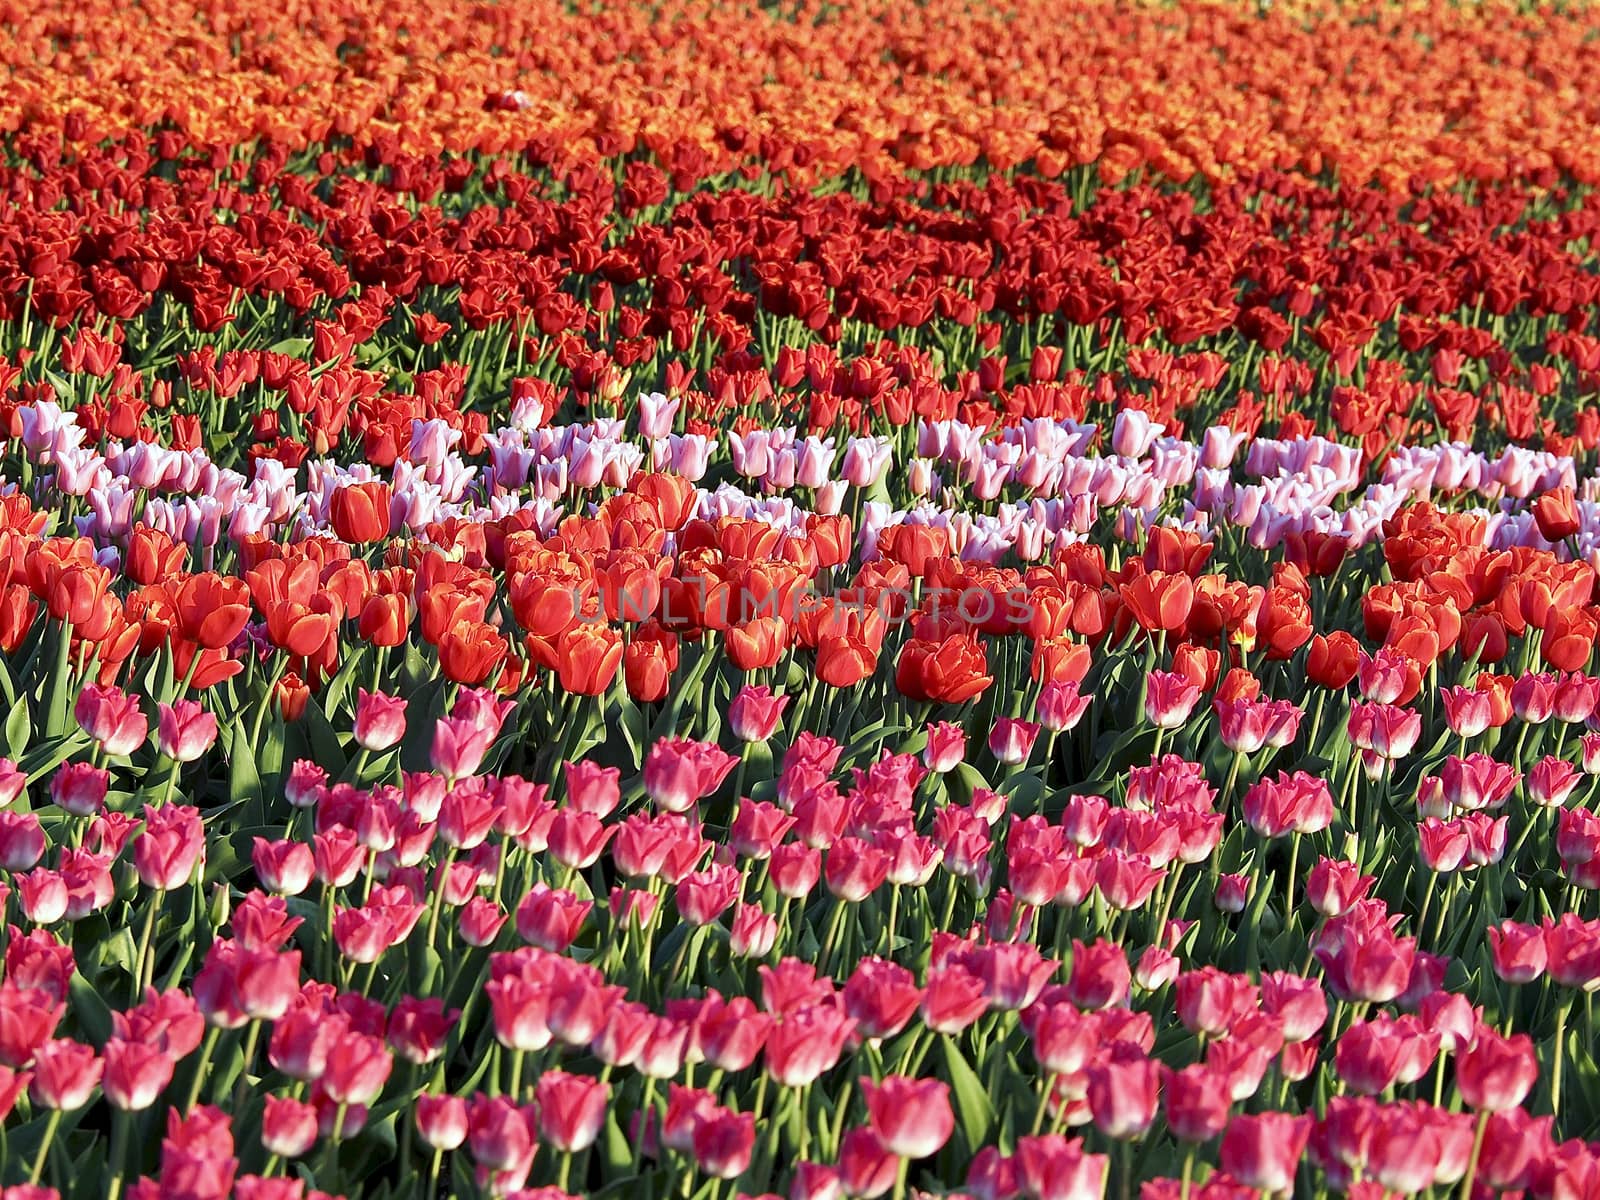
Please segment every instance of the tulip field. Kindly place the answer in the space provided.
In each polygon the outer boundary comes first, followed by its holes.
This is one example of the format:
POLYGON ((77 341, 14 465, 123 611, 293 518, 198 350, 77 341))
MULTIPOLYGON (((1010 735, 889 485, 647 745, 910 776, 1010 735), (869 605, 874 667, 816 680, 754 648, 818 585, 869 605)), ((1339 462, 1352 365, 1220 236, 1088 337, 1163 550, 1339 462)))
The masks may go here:
POLYGON ((755 0, 11 0, 0 4, 0 1200, 852 1200, 969 1197, 976 1200, 1600 1199, 1600 93, 1600 8, 1509 3, 755 0))

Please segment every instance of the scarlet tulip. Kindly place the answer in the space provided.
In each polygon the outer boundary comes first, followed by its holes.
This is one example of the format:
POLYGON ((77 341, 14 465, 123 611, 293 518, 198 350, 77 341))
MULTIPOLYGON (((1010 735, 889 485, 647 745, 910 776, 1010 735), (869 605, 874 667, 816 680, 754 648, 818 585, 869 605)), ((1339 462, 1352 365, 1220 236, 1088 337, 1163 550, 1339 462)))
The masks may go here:
POLYGON ((370 481, 345 484, 334 489, 329 503, 329 518, 332 529, 341 539, 353 545, 365 545, 381 540, 389 535, 391 527, 392 490, 386 482, 370 481))
POLYGON ((954 634, 936 643, 913 638, 903 646, 896 667, 896 687, 907 697, 925 703, 960 704, 982 693, 994 682, 987 672, 987 657, 975 634, 954 634))
POLYGON ((562 688, 569 693, 593 696, 603 694, 611 685, 623 658, 623 647, 620 632, 607 626, 579 624, 563 632, 557 641, 556 656, 558 674, 562 688))

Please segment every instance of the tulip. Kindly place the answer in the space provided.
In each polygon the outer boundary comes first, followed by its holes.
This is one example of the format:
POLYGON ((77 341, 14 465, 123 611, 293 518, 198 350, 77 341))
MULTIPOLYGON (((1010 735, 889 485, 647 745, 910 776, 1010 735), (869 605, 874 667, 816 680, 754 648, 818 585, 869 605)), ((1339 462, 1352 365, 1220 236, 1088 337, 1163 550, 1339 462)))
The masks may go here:
POLYGON ((22 910, 28 920, 39 926, 54 924, 66 915, 69 903, 69 895, 66 880, 59 872, 40 869, 16 876, 15 881, 22 910))
POLYGON ((387 1041, 400 1057, 415 1065, 425 1065, 437 1060, 443 1053, 448 1036, 453 1030, 460 1015, 458 1010, 445 1011, 443 1001, 437 998, 420 999, 406 996, 397 1003, 388 1021, 387 1041))
POLYGON ((777 918, 755 905, 741 904, 737 908, 729 933, 729 943, 730 953, 739 958, 764 958, 771 952, 776 942, 779 930, 777 918))
POLYGON ((765 1063, 768 1074, 777 1082, 788 1087, 799 1087, 814 1081, 837 1062, 846 1038, 853 1032, 855 1022, 830 1005, 811 1005, 789 1014, 770 1032, 765 1049, 765 1063))
POLYGON ((755 1136, 755 1118, 753 1114, 741 1114, 717 1110, 695 1123, 691 1140, 691 1151, 699 1168, 717 1179, 733 1179, 744 1173, 749 1167, 752 1158, 755 1136))
POLYGON ((620 771, 614 767, 604 767, 597 763, 588 760, 563 764, 568 804, 572 809, 603 819, 609 816, 620 802, 620 771))
POLYGON ((878 1083, 862 1078, 860 1085, 868 1110, 871 1127, 881 1143, 890 1153, 905 1159, 924 1158, 937 1152, 954 1132, 954 1115, 950 1104, 948 1084, 932 1079, 911 1079, 891 1074, 878 1083))
POLYGON ((360 1033, 351 1033, 336 1041, 328 1053, 327 1068, 320 1081, 330 1098, 340 1105, 370 1105, 380 1095, 392 1069, 393 1059, 381 1039, 360 1033))
POLYGON ((1221 1133, 1228 1123, 1232 1100, 1226 1079, 1205 1066, 1196 1063, 1168 1076, 1164 1087, 1167 1123, 1176 1138, 1190 1142, 1204 1142, 1221 1133))
POLYGON ((661 739, 647 754, 644 767, 644 784, 646 792, 662 811, 677 813, 687 812, 701 799, 715 793, 740 760, 710 744, 686 739, 661 739))
POLYGON ((1517 984, 1530 982, 1544 973, 1547 962, 1546 944, 1543 930, 1536 927, 1522 925, 1508 920, 1488 930, 1494 971, 1501 979, 1517 984))
POLYGON ((74 706, 74 714, 80 726, 97 742, 105 753, 112 756, 124 756, 130 754, 144 743, 149 731, 148 722, 140 708, 138 699, 113 686, 105 687, 92 683, 86 685, 80 693, 74 706))
POLYGON ((594 1142, 603 1126, 609 1100, 609 1087, 601 1081, 556 1070, 542 1074, 535 1091, 540 1137, 564 1154, 584 1150, 594 1142))
POLYGON ((1041 727, 1053 733, 1067 732, 1076 727, 1089 707, 1093 697, 1080 695, 1077 683, 1052 681, 1044 684, 1036 702, 1035 715, 1041 727))
POLYGON ((862 959, 843 988, 842 999, 845 1012, 857 1022, 857 1030, 864 1038, 891 1038, 903 1028, 917 1010, 922 997, 922 989, 917 986, 910 971, 896 964, 875 957, 862 959))
POLYGON ((52 802, 74 816, 84 817, 93 816, 103 806, 109 785, 109 772, 90 763, 70 762, 58 767, 51 780, 50 789, 52 802))
POLYGON ((1038 724, 1002 717, 995 722, 989 737, 989 748, 999 762, 1011 766, 1020 765, 1027 761, 1040 728, 1038 724))
POLYGON ((430 756, 430 761, 435 770, 452 780, 462 779, 477 774, 496 733, 464 718, 444 717, 436 721, 430 756))
POLYGON ((736 901, 743 882, 742 876, 731 866, 715 864, 706 870, 691 873, 679 882, 676 894, 676 905, 679 913, 689 925, 704 926, 713 922, 736 901))
POLYGON ((175 1064, 173 1060, 161 1047, 111 1038, 104 1047, 103 1091, 108 1102, 115 1108, 125 1111, 140 1111, 151 1106, 170 1082, 175 1064))
POLYGON ((387 537, 391 529, 391 507, 392 493, 389 485, 381 482, 347 483, 332 492, 330 507, 330 523, 334 532, 343 540, 355 545, 368 544, 387 537))
POLYGON ((770 741, 776 731, 791 698, 784 695, 775 695, 768 687, 746 685, 734 697, 729 707, 728 716, 730 729, 741 742, 750 743, 770 741))
POLYGON ((270 841, 256 836, 252 845, 252 864, 261 885, 269 891, 286 896, 300 895, 309 886, 315 874, 315 861, 312 848, 303 843, 290 841, 270 841))
POLYGON ((308 1153, 315 1144, 318 1133, 316 1112, 312 1106, 292 1098, 267 1095, 261 1121, 261 1143, 269 1153, 286 1158, 299 1158, 308 1153))
POLYGON ((1531 1090, 1539 1074, 1531 1040, 1525 1033, 1505 1038, 1486 1027, 1480 1027, 1471 1045, 1458 1053, 1456 1063, 1457 1088, 1468 1105, 1482 1112, 1504 1112, 1521 1104, 1531 1090))
POLYGON ((354 737, 357 744, 370 753, 379 753, 400 743, 406 731, 405 715, 407 706, 406 700, 379 692, 370 692, 359 688, 354 727, 354 737))
POLYGON ((1246 902, 1250 901, 1250 891, 1251 875, 1219 875, 1216 885, 1216 895, 1214 901, 1220 912, 1243 912, 1246 902))
POLYGON ((1223 1168, 1239 1182, 1267 1194, 1286 1192, 1293 1186, 1296 1171, 1311 1131, 1312 1121, 1309 1116, 1296 1116, 1286 1113, 1269 1112, 1256 1115, 1238 1115, 1229 1124, 1221 1143, 1220 1157, 1223 1168))
POLYGON ((28 1089, 31 1102, 44 1108, 61 1111, 73 1111, 87 1104, 94 1089, 100 1082, 104 1064, 91 1047, 66 1039, 54 1039, 41 1044, 34 1055, 32 1081, 28 1089))
POLYGON ((1152 671, 1147 677, 1144 707, 1145 718, 1161 730, 1178 729, 1186 723, 1200 697, 1200 688, 1178 672, 1152 671))
POLYGON ((870 1128, 857 1128, 847 1132, 841 1141, 838 1157, 838 1181, 847 1196, 871 1200, 886 1193, 895 1185, 899 1164, 894 1156, 870 1128))
POLYGON ((1059 1135, 1019 1137, 1016 1150, 1017 1169, 1027 1193, 1043 1200, 1098 1200, 1103 1194, 1108 1162, 1107 1156, 1085 1153, 1081 1141, 1071 1141, 1059 1135))
POLYGON ((1154 1120, 1159 1092, 1160 1066, 1154 1061, 1135 1052, 1124 1059, 1114 1055, 1107 1063, 1088 1069, 1088 1101, 1096 1127, 1107 1136, 1121 1141, 1141 1136, 1154 1120))
POLYGON ((414 1120, 419 1136, 426 1145, 438 1151, 451 1151, 462 1145, 468 1137, 468 1110, 465 1102, 458 1096, 423 1094, 416 1097, 414 1120))
POLYGON ((174 805, 156 808, 146 805, 144 829, 134 840, 134 861, 140 880, 145 886, 163 891, 176 889, 190 881, 203 857, 206 846, 205 832, 199 811, 191 807, 174 805))
POLYGON ((923 762, 930 773, 941 775, 948 773, 965 760, 966 748, 966 736, 960 726, 947 722, 939 722, 928 725, 926 733, 927 740, 923 752, 923 762))
POLYGON ((505 1097, 480 1097, 474 1099, 468 1110, 467 1142, 474 1159, 482 1166, 498 1171, 510 1171, 531 1164, 534 1151, 533 1131, 526 1114, 505 1097))

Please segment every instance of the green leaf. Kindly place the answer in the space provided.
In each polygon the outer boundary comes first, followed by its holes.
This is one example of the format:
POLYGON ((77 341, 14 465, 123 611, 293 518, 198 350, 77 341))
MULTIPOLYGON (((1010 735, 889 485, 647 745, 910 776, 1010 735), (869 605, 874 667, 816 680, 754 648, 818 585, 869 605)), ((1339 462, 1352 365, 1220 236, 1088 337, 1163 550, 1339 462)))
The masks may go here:
POLYGON ((608 1109, 602 1153, 608 1176, 631 1166, 633 1147, 621 1128, 616 1116, 616 1111, 614 1107, 608 1109))
POLYGON ((629 748, 631 764, 636 771, 642 767, 645 750, 645 741, 648 735, 647 721, 641 708, 628 695, 624 694, 619 698, 619 718, 618 725, 629 748))
POLYGON ((30 784, 54 772, 56 768, 84 746, 87 740, 79 733, 70 733, 48 740, 33 747, 19 762, 19 767, 26 775, 30 784))
POLYGON ((989 1134, 995 1123, 995 1112, 990 1098, 979 1078, 956 1047, 953 1038, 941 1037, 947 1074, 955 1099, 956 1114, 970 1151, 974 1153, 988 1141, 989 1134))
POLYGON ((435 724, 433 717, 442 707, 440 696, 446 685, 442 678, 424 682, 408 697, 407 730, 401 744, 400 758, 402 769, 410 771, 428 769, 435 724))
MULTIPOLYGON (((343 773, 347 760, 338 736, 328 719, 319 700, 314 698, 307 705, 302 721, 306 728, 315 761, 326 769, 331 777, 336 778, 343 773)), ((430 730, 432 724, 425 722, 430 730)))
POLYGON ((97 988, 80 973, 75 971, 69 981, 69 995, 70 1003, 82 1029, 97 1047, 102 1046, 112 1036, 114 1029, 111 1011, 97 988))
POLYGON ((954 793, 962 796, 963 801, 969 800, 979 788, 989 790, 990 784, 978 769, 965 762, 961 762, 945 777, 950 783, 960 784, 959 788, 952 789, 954 793))
POLYGON ((8 755, 15 761, 20 760, 27 748, 32 731, 31 722, 26 696, 17 698, 13 708, 6 721, 5 728, 5 736, 8 755))
POLYGON ((681 683, 673 689, 673 693, 651 733, 650 740, 652 744, 659 739, 676 735, 684 706, 693 697, 698 697, 706 672, 719 657, 715 652, 702 647, 700 655, 689 669, 681 683))
POLYGON ((908 732, 908 727, 901 723, 883 719, 872 724, 857 732, 853 740, 841 757, 843 762, 853 762, 865 757, 874 757, 879 748, 898 736, 908 732))
POLYGON ((229 752, 230 767, 229 782, 229 800, 245 809, 241 822, 248 825, 264 824, 264 792, 256 764, 254 751, 242 721, 236 717, 229 752))
POLYGON ((421 954, 414 957, 411 964, 411 972, 415 985, 415 995, 431 995, 440 978, 443 968, 442 958, 432 946, 425 946, 421 954))
POLYGON ((357 667, 365 665, 367 656, 358 654, 346 658, 340 669, 329 683, 320 700, 320 705, 324 713, 337 713, 355 680, 357 667))
POLYGON ((1017 813, 1026 814, 1037 811, 1044 791, 1044 781, 1042 776, 1029 770, 1019 770, 1002 782, 998 790, 1002 794, 1008 797, 1010 808, 1017 813))

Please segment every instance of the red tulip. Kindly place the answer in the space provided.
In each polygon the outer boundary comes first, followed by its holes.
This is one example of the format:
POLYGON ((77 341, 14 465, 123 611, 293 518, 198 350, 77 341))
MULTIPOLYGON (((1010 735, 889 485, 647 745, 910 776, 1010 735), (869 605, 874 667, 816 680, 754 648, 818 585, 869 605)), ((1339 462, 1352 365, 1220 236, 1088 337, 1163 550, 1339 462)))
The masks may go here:
POLYGON ((1494 971, 1502 979, 1512 983, 1528 983, 1544 974, 1547 962, 1545 935, 1539 927, 1523 925, 1508 920, 1488 929, 1494 971))
POLYGON ((335 488, 330 496, 329 515, 331 527, 341 539, 354 545, 370 544, 388 536, 392 526, 391 510, 392 490, 386 482, 370 481, 346 484, 335 488))
POLYGON ((847 1132, 841 1141, 838 1157, 838 1181, 847 1196, 871 1200, 888 1192, 895 1182, 898 1169, 897 1159, 870 1128, 857 1128, 847 1132))
POLYGON ((765 1068, 776 1082, 788 1087, 799 1087, 812 1082, 837 1063, 846 1038, 853 1032, 855 1022, 830 1005, 811 1005, 789 1013, 769 1034, 765 1048, 765 1068))
POLYGON ((957 705, 980 694, 994 682, 988 673, 986 652, 974 634, 954 634, 936 643, 914 638, 902 647, 896 667, 896 686, 901 693, 912 699, 925 703, 957 705))

